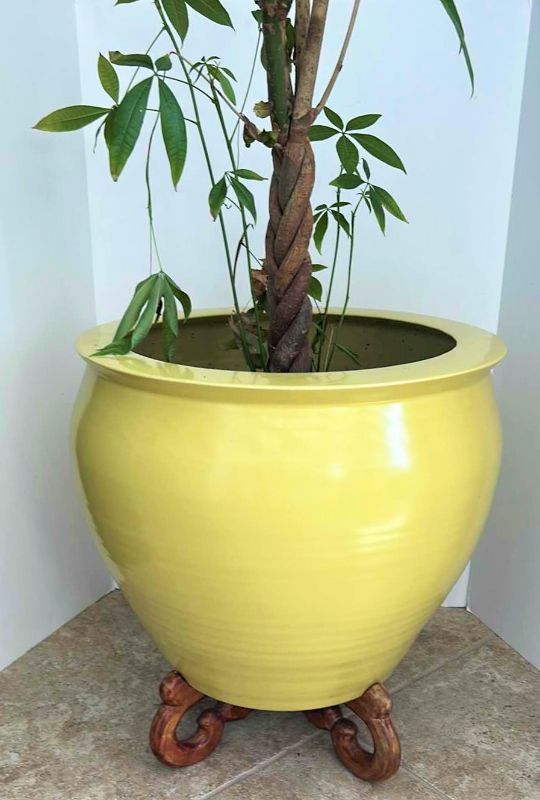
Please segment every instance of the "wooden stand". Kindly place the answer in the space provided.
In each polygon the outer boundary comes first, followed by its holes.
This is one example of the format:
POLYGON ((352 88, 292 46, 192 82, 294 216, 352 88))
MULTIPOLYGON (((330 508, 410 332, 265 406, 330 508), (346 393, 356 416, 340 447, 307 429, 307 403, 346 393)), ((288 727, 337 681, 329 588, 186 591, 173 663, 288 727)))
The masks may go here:
MULTIPOLYGON (((337 757, 358 777, 368 781, 377 781, 389 778, 398 770, 400 762, 400 746, 398 737, 391 720, 391 699, 382 685, 374 684, 361 697, 345 704, 367 725, 373 741, 373 753, 364 750, 357 740, 358 728, 353 721, 342 716, 339 705, 304 712, 309 721, 317 727, 329 731, 337 757)), ((202 711, 197 720, 197 730, 190 738, 180 741, 177 737, 177 728, 186 712, 194 705, 204 698, 203 694, 190 686, 178 672, 170 672, 159 686, 162 703, 153 720, 150 732, 150 746, 154 754, 161 762, 170 767, 183 767, 193 765, 207 758, 217 747, 221 739, 225 723, 245 718, 250 713, 250 709, 219 702, 213 708, 202 711)))

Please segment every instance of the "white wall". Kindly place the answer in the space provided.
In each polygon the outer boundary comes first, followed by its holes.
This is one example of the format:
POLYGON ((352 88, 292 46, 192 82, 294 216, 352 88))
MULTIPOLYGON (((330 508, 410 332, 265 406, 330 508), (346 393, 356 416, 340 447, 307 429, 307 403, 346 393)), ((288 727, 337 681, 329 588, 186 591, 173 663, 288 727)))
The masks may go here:
MULTIPOLYGON (((371 111, 385 115, 373 132, 388 140, 401 154, 409 173, 407 177, 383 165, 376 167, 374 178, 394 193, 411 222, 408 226, 390 220, 388 234, 384 240, 371 219, 362 220, 352 298, 353 304, 415 311, 455 318, 494 330, 497 326, 531 0, 461 0, 460 7, 477 74, 477 93, 471 101, 465 67, 457 52, 457 39, 438 1, 365 0, 348 59, 330 106, 347 118, 371 111)), ((117 186, 109 180, 104 147, 92 154, 93 135, 87 134, 87 151, 97 314, 99 321, 119 317, 134 285, 148 269, 148 245, 142 165, 144 146, 128 165, 117 186)), ((166 267, 190 293, 197 308, 231 303, 217 225, 209 223, 206 201, 209 185, 196 138, 191 129, 189 164, 177 194, 171 189, 167 165, 161 151, 154 158, 155 214, 166 267)), ((108 0, 76 0, 84 98, 90 103, 104 101, 94 70, 98 51, 118 50, 141 53, 160 28, 152 5, 139 3, 114 8, 108 0)), ((218 53, 237 75, 246 76, 257 34, 250 13, 255 4, 240 0, 228 0, 237 35, 202 20, 195 22, 185 52, 191 59, 218 53)), ((335 44, 342 36, 350 0, 331 3, 327 50, 322 61, 321 76, 328 76, 333 68, 335 44)), ((319 178, 316 202, 330 198, 327 182, 337 174, 332 142, 317 143, 319 178)), ((243 164, 269 175, 268 151, 257 146, 242 154, 243 164)), ((218 173, 228 167, 221 141, 212 122, 209 137, 218 173)), ((249 105, 265 97, 264 76, 259 68, 249 105)), ((448 602, 465 604, 467 578, 465 574, 448 602)), ((264 221, 266 185, 258 187, 259 209, 264 221)), ((254 248, 261 254, 264 224, 259 226, 254 248)), ((158 55, 168 48, 165 41, 154 49, 158 55)), ((337 281, 338 291, 344 288, 343 270, 337 281)), ((183 92, 185 109, 189 113, 189 100, 183 92)))
POLYGON ((509 354, 498 373, 498 393, 505 438, 502 473, 488 529, 473 561, 469 607, 484 621, 530 661, 540 668, 540 500, 538 488, 540 469, 540 429, 538 415, 540 404, 540 271, 538 262, 540 251, 540 151, 540 2, 535 0, 531 29, 522 111, 500 320, 500 334, 508 345, 509 354))
POLYGON ((94 300, 83 143, 81 136, 53 137, 30 130, 35 120, 57 106, 80 100, 75 23, 71 0, 51 0, 47 4, 21 0, 3 8, 4 37, 0 54, 2 125, 0 129, 0 265, 2 288, 0 295, 0 324, 3 347, 3 370, 1 382, 0 513, 0 668, 5 666, 107 591, 111 585, 87 533, 74 490, 68 447, 68 426, 71 404, 82 371, 72 344, 77 333, 94 322, 94 300))

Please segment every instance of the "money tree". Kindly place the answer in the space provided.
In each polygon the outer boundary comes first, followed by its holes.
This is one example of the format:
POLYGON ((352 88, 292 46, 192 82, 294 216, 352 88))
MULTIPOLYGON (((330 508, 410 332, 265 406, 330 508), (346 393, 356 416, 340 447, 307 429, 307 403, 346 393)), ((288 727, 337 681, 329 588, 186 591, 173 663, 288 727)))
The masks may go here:
MULTIPOLYGON (((190 295, 162 268, 154 224, 149 160, 159 128, 169 163, 172 183, 178 187, 192 138, 198 139, 209 177, 209 219, 220 226, 234 309, 229 322, 233 344, 242 351, 247 369, 280 372, 329 371, 337 349, 348 355, 352 368, 361 366, 357 356, 339 340, 347 311, 354 257, 356 219, 361 208, 371 215, 384 233, 387 213, 405 222, 405 216, 391 194, 372 180, 373 159, 404 171, 403 162, 393 149, 370 131, 381 115, 364 112, 347 121, 329 107, 331 94, 345 62, 362 0, 258 0, 251 9, 256 50, 242 102, 236 102, 236 77, 219 57, 198 53, 201 43, 189 34, 190 15, 199 13, 218 26, 234 27, 227 7, 219 0, 153 0, 158 30, 144 53, 125 53, 115 50, 98 56, 97 73, 110 102, 103 106, 78 105, 60 109, 39 120, 36 129, 62 133, 97 123, 96 142, 102 135, 106 144, 112 179, 117 181, 137 143, 146 137, 145 179, 153 272, 139 283, 111 341, 99 354, 125 354, 140 345, 157 321, 162 323, 165 360, 173 361, 180 327, 190 318, 190 295), (249 183, 264 178, 240 164, 235 140, 241 132, 244 146, 267 148, 271 169, 264 255, 253 252, 251 240, 258 213, 249 183), (312 209, 311 199, 315 181, 314 143, 326 140, 335 149, 337 166, 330 202, 312 209), (349 21, 342 41, 335 42, 335 68, 323 81, 324 89, 315 97, 321 50, 329 14, 343 14, 346 8, 349 21), (328 267, 311 261, 310 246, 320 253, 328 228, 334 229, 334 244, 325 294, 315 273, 328 267), (215 114, 225 141, 228 164, 218 164, 206 140, 207 114, 215 114), (347 269, 346 289, 338 315, 329 313, 339 252, 344 246, 347 269), (247 111, 246 100, 256 67, 266 72, 267 95, 247 111), (238 267, 244 262, 249 275, 250 297, 241 299, 237 285, 238 267), (232 241, 227 214, 238 214, 241 224, 240 242, 232 241), (121 92, 126 67, 133 71, 121 92)), ((473 88, 474 78, 461 20, 453 0, 439 0, 455 29, 473 88)), ((117 0, 119 6, 143 0, 117 0)))

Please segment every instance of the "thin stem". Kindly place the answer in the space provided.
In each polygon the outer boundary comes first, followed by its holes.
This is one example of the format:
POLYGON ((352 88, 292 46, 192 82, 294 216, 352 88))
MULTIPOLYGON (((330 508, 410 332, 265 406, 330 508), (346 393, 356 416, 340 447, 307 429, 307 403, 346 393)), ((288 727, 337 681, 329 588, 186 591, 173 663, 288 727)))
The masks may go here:
MULTIPOLYGON (((328 322, 328 314, 336 269, 338 258, 340 242, 341 227, 336 219, 336 235, 333 258, 330 277, 328 288, 326 301, 322 318, 322 326, 323 332, 325 335, 328 322)), ((322 343, 318 353, 317 368, 320 371, 322 355, 322 343)), ((341 195, 341 190, 338 188, 336 192, 336 202, 339 203, 341 195)))
POLYGON ((163 273, 163 268, 160 256, 155 233, 153 218, 153 213, 152 196, 150 178, 150 161, 152 145, 155 132, 160 118, 158 113, 154 122, 149 139, 146 158, 145 171, 145 178, 147 190, 147 209, 149 221, 150 233, 150 274, 152 274, 152 250, 155 249, 156 256, 158 261, 159 271, 163 273))
MULTIPOLYGON (((188 81, 177 78, 170 76, 165 75, 160 77, 162 77, 166 80, 171 80, 185 85, 189 85, 188 81)), ((192 84, 194 89, 204 95, 208 99, 213 102, 212 96, 203 90, 195 84, 192 84)))
MULTIPOLYGON (((251 88, 255 72, 260 46, 262 35, 261 29, 259 27, 257 41, 251 67, 247 85, 243 100, 241 105, 240 112, 242 114, 244 113, 251 88)), ((238 118, 235 123, 231 136, 231 142, 237 132, 238 132, 237 141, 237 162, 240 162, 240 137, 239 132, 240 118, 238 118)))
MULTIPOLYGON (((165 27, 162 27, 158 34, 155 37, 147 49, 144 55, 148 55, 153 47, 165 30, 165 27)), ((131 78, 129 83, 127 87, 126 93, 129 91, 141 67, 137 67, 131 78)))
MULTIPOLYGON (((160 0, 153 1, 181 65, 189 90, 198 132, 208 172, 212 186, 216 185, 209 152, 201 121, 197 100, 193 84, 177 43, 176 38, 169 25, 162 9, 160 0)), ((234 278, 232 261, 227 234, 222 213, 220 212, 218 216, 224 247, 227 265, 235 309, 238 320, 240 335, 245 359, 250 370, 255 371, 251 358, 241 314, 234 278)))
POLYGON ((361 0, 354 0, 354 3, 349 23, 341 50, 339 54, 337 62, 328 84, 319 102, 315 108, 315 117, 319 114, 326 104, 328 100, 343 66, 346 54, 349 47, 357 16, 361 0))
MULTIPOLYGON (((243 236, 246 246, 246 258, 248 270, 248 279, 253 305, 261 362, 264 370, 266 367, 266 358, 264 348, 264 344, 260 322, 259 313, 255 296, 254 297, 252 278, 252 263, 249 243, 248 228, 245 211, 240 203, 240 212, 243 232, 243 236)), ((214 83, 211 83, 211 89, 214 96, 214 101, 221 128, 226 144, 233 172, 237 169, 237 165, 231 140, 229 136, 218 95, 214 83)), ((235 276, 235 271, 233 268, 233 279, 235 276)))
POLYGON ((344 303, 342 309, 338 323, 335 339, 327 364, 329 370, 338 342, 339 338, 346 314, 350 298, 351 283, 352 275, 352 266, 355 247, 355 231, 356 215, 360 201, 351 214, 350 240, 348 266, 347 269, 347 279, 345 297, 344 303))

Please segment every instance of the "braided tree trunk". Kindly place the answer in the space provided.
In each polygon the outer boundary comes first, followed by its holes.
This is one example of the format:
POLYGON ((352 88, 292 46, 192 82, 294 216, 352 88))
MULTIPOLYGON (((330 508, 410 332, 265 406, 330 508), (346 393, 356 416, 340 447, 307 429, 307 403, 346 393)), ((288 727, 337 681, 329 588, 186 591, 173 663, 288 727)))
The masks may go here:
POLYGON ((270 370, 276 372, 310 372, 313 364, 309 334, 312 317, 311 303, 307 294, 311 275, 309 248, 313 225, 313 218, 310 200, 315 178, 314 155, 307 135, 314 118, 312 106, 313 93, 329 0, 295 0, 295 90, 293 94, 291 79, 291 54, 286 35, 287 18, 291 5, 290 0, 258 0, 263 14, 263 34, 272 124, 278 140, 273 150, 274 170, 270 188, 269 207, 270 218, 266 238, 266 264, 270 320, 269 339, 270 370))

